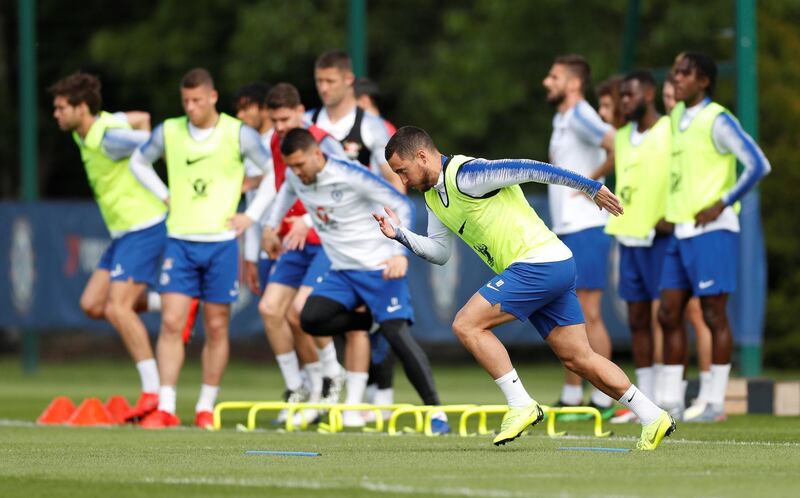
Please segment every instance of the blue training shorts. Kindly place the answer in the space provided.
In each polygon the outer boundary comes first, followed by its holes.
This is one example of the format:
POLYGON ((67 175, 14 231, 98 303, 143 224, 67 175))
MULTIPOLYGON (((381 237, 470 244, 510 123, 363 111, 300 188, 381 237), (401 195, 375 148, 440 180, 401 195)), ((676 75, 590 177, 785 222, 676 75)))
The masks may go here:
POLYGON ((313 287, 330 267, 330 262, 321 245, 315 244, 306 244, 302 250, 296 250, 288 251, 281 255, 273 267, 268 280, 269 283, 278 283, 295 289, 301 286, 313 287))
POLYGON ((113 240, 102 256, 98 264, 98 269, 109 270, 112 281, 126 281, 130 279, 137 283, 144 283, 152 287, 156 282, 159 266, 167 241, 166 225, 163 221, 153 226, 140 230, 129 232, 118 238, 113 240))
POLYGON ((239 295, 239 258, 238 243, 236 239, 217 242, 198 242, 169 238, 164 256, 159 283, 159 292, 163 293, 174 292, 197 298, 205 302, 224 304, 231 303, 237 300, 239 295))
POLYGON ((620 244, 619 277, 619 294, 622 299, 628 302, 650 301, 659 299, 661 276, 666 251, 672 236, 655 236, 652 246, 646 247, 628 247, 620 244))
POLYGON ((520 320, 529 320, 537 330, 542 338, 546 339, 554 327, 586 323, 577 297, 575 284, 576 276, 575 262, 573 257, 563 261, 546 263, 514 263, 479 289, 479 293, 492 305, 500 304, 501 311, 512 314, 520 320))
POLYGON ((608 262, 611 240, 611 236, 605 233, 603 227, 595 227, 568 234, 558 236, 572 251, 577 270, 577 278, 576 289, 583 290, 605 289, 608 281, 608 262))
POLYGON ((372 314, 374 321, 378 323, 395 319, 405 319, 413 323, 414 317, 408 286, 407 278, 387 280, 383 278, 383 270, 368 271, 350 270, 330 270, 323 275, 321 282, 315 285, 311 295, 326 297, 340 303, 348 310, 352 310, 362 304, 366 305, 372 314))
POLYGON ((737 272, 739 245, 739 234, 726 230, 716 230, 693 237, 683 239, 671 238, 666 254, 662 271, 661 289, 690 289, 695 296, 709 296, 735 292, 737 285, 737 272))

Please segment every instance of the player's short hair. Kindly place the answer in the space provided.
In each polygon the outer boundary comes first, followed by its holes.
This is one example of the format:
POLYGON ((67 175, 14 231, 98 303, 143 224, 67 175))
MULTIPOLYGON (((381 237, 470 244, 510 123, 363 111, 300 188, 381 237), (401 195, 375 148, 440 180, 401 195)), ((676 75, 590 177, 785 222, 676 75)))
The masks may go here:
POLYGON ((655 88, 657 85, 655 78, 651 72, 647 70, 633 70, 625 75, 623 81, 638 81, 640 85, 648 87, 655 88))
POLYGON ((183 76, 180 83, 180 87, 186 89, 193 89, 202 86, 207 86, 214 89, 214 81, 209 71, 204 68, 193 68, 183 76))
POLYGON ((354 90, 356 98, 366 95, 375 100, 380 96, 380 90, 378 84, 366 77, 361 77, 356 80, 354 86, 354 90))
POLYGON ((266 83, 260 82, 253 82, 245 85, 238 89, 233 100, 234 108, 241 109, 249 106, 256 103, 260 109, 266 107, 266 100, 270 87, 266 83))
POLYGON ((574 76, 578 77, 581 83, 581 89, 584 93, 587 92, 591 84, 591 69, 589 63, 583 56, 576 54, 567 54, 556 57, 554 64, 564 65, 574 76))
POLYGON ((90 113, 94 115, 99 113, 102 106, 101 83, 99 79, 94 75, 78 71, 56 82, 49 87, 48 92, 54 97, 65 97, 68 103, 74 107, 82 103, 86 103, 90 113))
POLYGON ((694 69, 698 75, 708 78, 708 85, 705 92, 709 96, 713 95, 715 88, 717 76, 717 65, 711 57, 704 53, 692 51, 687 51, 679 53, 674 62, 684 59, 688 61, 690 68, 694 69))
POLYGON ((268 93, 266 99, 266 106, 268 109, 275 110, 281 108, 295 108, 303 104, 299 92, 295 86, 289 83, 282 82, 275 85, 268 93))
POLYGON ((433 141, 429 134, 423 129, 413 126, 404 126, 399 129, 390 139, 385 148, 385 158, 387 162, 395 153, 402 159, 410 159, 418 150, 423 149, 431 151, 436 149, 433 141))
POLYGON ((280 150, 283 156, 288 156, 299 150, 306 151, 310 150, 313 147, 318 146, 317 142, 313 135, 307 130, 303 128, 296 128, 287 132, 287 133, 281 142, 280 150))
POLYGON ((623 80, 622 76, 615 75, 603 81, 596 86, 595 92, 598 97, 605 96, 611 96, 615 102, 619 100, 619 94, 620 86, 623 80))
POLYGON ((345 72, 352 72, 352 62, 348 53, 342 50, 335 49, 337 50, 330 50, 323 53, 316 59, 315 68, 320 69, 335 68, 345 72))

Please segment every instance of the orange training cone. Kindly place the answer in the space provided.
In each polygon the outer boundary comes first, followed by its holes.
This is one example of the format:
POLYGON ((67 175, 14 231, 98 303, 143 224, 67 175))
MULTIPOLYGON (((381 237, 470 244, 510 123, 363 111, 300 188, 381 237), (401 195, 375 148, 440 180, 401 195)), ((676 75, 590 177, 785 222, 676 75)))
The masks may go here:
POLYGON ((107 400, 105 407, 110 414, 115 423, 120 424, 125 423, 125 418, 127 414, 131 409, 131 407, 126 398, 120 395, 114 395, 107 400))
POLYGON ((70 399, 64 396, 55 397, 48 406, 36 420, 36 424, 64 424, 70 417, 74 413, 76 408, 70 399))
POLYGON ((67 425, 80 426, 107 425, 116 425, 113 417, 98 398, 86 398, 66 423, 67 425))

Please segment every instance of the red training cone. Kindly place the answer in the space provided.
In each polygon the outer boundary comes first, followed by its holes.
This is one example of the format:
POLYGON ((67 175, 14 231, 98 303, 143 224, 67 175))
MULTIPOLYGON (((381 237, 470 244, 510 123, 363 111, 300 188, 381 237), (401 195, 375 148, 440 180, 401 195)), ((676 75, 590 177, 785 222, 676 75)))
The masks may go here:
POLYGON ((120 424, 125 423, 125 419, 131 408, 126 398, 120 395, 114 395, 107 400, 105 407, 112 417, 115 423, 120 424))
POLYGON ((86 398, 66 423, 67 425, 80 426, 107 425, 116 425, 113 417, 98 398, 86 398))
POLYGON ((74 413, 76 408, 71 400, 64 396, 58 396, 51 401, 51 402, 37 419, 35 423, 44 425, 51 424, 64 424, 70 417, 74 413))

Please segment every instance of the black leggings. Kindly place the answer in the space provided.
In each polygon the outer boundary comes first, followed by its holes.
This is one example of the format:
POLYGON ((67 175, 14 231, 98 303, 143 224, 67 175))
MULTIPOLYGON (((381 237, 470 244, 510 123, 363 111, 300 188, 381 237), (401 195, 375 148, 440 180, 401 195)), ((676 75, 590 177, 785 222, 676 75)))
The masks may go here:
MULTIPOLYGON (((440 401, 435 386, 429 360, 410 332, 407 319, 396 319, 380 322, 380 331, 388 341, 394 353, 403 365, 406 375, 425 405, 439 405, 440 401)), ((320 296, 310 296, 301 313, 301 326, 308 334, 319 336, 339 335, 352 330, 369 330, 372 321, 370 313, 349 311, 339 302, 320 296)))

